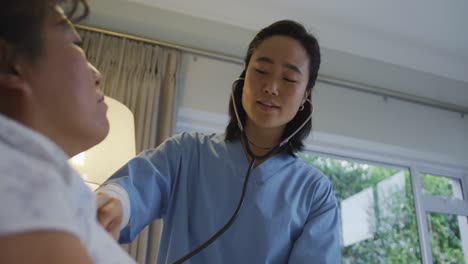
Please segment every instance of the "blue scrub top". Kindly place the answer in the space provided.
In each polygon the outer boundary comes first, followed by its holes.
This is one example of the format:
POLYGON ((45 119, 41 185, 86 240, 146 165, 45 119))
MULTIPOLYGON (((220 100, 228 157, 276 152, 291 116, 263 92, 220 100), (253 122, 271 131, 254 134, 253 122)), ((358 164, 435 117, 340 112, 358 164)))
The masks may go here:
MULTIPOLYGON (((183 133, 167 140, 156 149, 143 152, 114 174, 106 183, 117 183, 127 191, 131 206, 130 224, 122 230, 120 242, 128 243, 133 240, 144 227, 156 219, 162 218, 164 223, 158 259, 158 263, 171 263, 189 252, 209 238, 227 222, 234 212, 241 196, 244 178, 249 166, 248 161, 239 140, 226 141, 223 135, 205 135, 197 133, 183 133)), ((319 171, 306 164, 298 158, 288 154, 278 154, 265 161, 253 170, 250 177, 243 206, 235 222, 223 235, 207 248, 185 263, 340 263, 340 249, 339 220, 337 202, 329 179, 319 171)))

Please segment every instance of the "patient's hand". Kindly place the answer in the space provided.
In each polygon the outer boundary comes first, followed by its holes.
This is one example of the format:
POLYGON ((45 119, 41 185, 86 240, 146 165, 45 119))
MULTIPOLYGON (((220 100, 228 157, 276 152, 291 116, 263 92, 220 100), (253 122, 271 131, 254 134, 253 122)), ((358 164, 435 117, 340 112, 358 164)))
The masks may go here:
POLYGON ((120 200, 113 198, 106 194, 97 192, 96 196, 97 206, 97 220, 106 231, 111 234, 112 237, 116 240, 118 240, 120 232, 120 226, 122 221, 123 213, 123 209, 120 200))

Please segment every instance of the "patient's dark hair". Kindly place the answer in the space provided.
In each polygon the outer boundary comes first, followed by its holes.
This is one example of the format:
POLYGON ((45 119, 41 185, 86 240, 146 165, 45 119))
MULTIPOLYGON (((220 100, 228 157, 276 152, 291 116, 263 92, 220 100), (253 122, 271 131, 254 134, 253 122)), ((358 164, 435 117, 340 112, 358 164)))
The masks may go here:
MULTIPOLYGON (((286 36, 298 41, 307 53, 309 60, 309 78, 306 89, 310 92, 308 98, 311 101, 312 88, 314 87, 316 81, 321 60, 319 45, 317 40, 312 34, 308 33, 302 25, 294 21, 288 20, 283 20, 274 23, 267 27, 259 31, 249 45, 247 53, 244 61, 245 67, 239 78, 244 78, 251 58, 257 47, 267 39, 273 36, 286 36)), ((293 155, 304 148, 303 140, 309 135, 312 127, 312 122, 310 119, 301 130, 296 135, 291 138, 281 151, 288 153, 293 155)), ((309 117, 312 112, 312 107, 310 103, 305 103, 303 111, 298 111, 296 115, 286 126, 281 139, 282 141, 289 136, 309 117)), ((241 132, 238 126, 233 106, 232 97, 229 103, 229 112, 230 120, 226 130, 226 140, 231 140, 240 138, 241 132)), ((234 92, 233 90, 237 110, 241 121, 244 126, 246 121, 246 113, 242 105, 242 96, 244 81, 240 80, 233 83, 234 92)))
POLYGON ((17 55, 23 55, 34 61, 42 52, 43 46, 43 33, 45 20, 54 10, 57 4, 62 7, 66 15, 72 22, 76 22, 86 17, 89 11, 87 0, 0 0, 0 41, 5 42, 8 46, 9 50, 0 57, 0 67, 3 67, 14 59, 17 55))

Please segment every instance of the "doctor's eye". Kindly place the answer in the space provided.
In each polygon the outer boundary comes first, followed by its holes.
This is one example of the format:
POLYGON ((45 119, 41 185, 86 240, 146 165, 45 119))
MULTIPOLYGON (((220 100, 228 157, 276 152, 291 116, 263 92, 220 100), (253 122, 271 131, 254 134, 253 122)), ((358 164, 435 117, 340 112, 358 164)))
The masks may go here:
POLYGON ((283 78, 284 80, 290 83, 297 83, 297 81, 292 79, 287 78, 283 78))
POLYGON ((267 74, 267 72, 256 68, 255 67, 255 71, 260 74, 263 74, 261 75, 267 74))

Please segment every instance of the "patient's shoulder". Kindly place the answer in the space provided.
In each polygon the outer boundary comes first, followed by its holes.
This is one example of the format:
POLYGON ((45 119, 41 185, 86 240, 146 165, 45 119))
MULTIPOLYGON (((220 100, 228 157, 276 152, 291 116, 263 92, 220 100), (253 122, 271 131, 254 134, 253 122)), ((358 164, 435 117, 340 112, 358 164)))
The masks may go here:
MULTIPOLYGON (((35 230, 58 230, 70 232, 75 234, 79 233, 75 217, 75 213, 76 209, 70 195, 73 192, 71 183, 67 183, 66 179, 61 173, 63 169, 51 163, 26 155, 22 151, 11 148, 8 153, 2 152, 0 163, 0 209, 0 236, 35 230)), ((4 144, 0 150, 5 151, 4 144)))
POLYGON ((91 263, 87 253, 83 247, 78 237, 68 233, 52 231, 34 231, 5 236, 0 236, 0 248, 3 249, 0 254, 0 263, 16 263, 20 259, 25 263, 45 263, 49 264, 56 263, 81 263, 79 264, 91 263))

